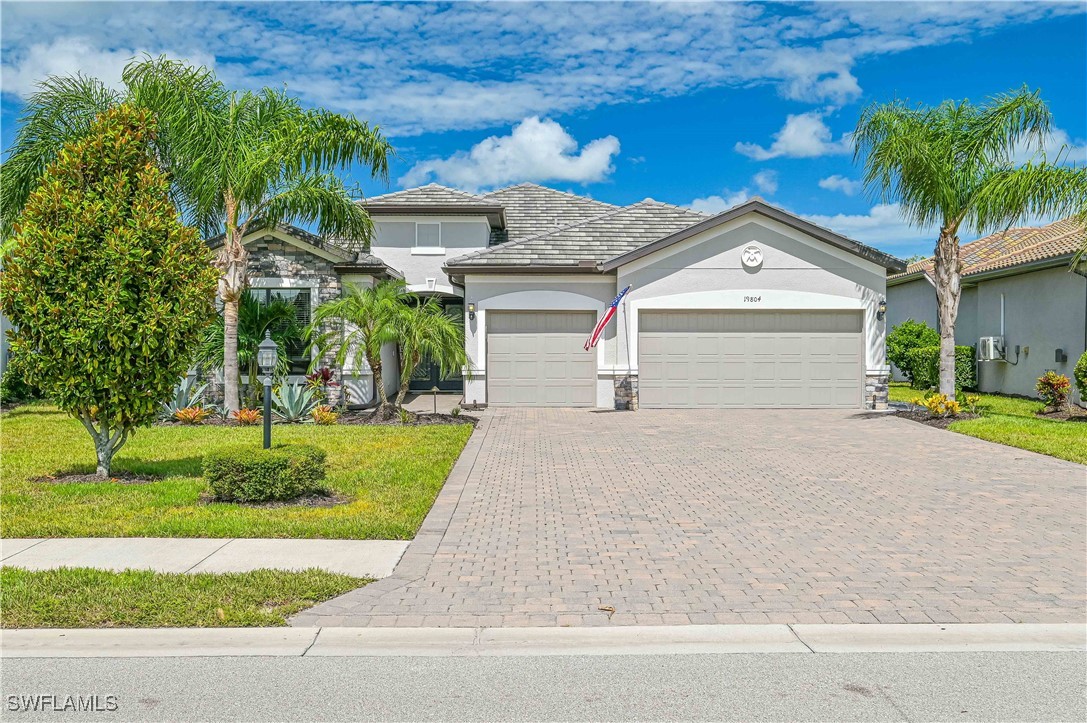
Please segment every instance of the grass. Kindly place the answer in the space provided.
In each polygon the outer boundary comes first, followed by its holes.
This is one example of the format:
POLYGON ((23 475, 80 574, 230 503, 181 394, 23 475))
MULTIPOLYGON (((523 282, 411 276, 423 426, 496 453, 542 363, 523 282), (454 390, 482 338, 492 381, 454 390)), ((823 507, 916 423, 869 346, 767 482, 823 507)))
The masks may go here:
POLYGON ((172 574, 141 571, 112 572, 83 568, 69 568, 35 571, 7 567, 0 569, 0 626, 7 628, 208 627, 285 626, 288 616, 363 585, 371 581, 313 569, 297 572, 269 570, 221 574, 172 574))
MULTIPOLYGON (((955 432, 1087 465, 1087 422, 1065 421, 1038 418, 1036 414, 1044 409, 1044 403, 1037 400, 991 394, 980 394, 979 410, 982 416, 976 419, 953 422, 949 428, 955 432)), ((891 401, 910 402, 924 394, 903 383, 891 383, 889 397, 891 401)))
POLYGON ((61 484, 33 480, 46 475, 93 472, 95 457, 90 437, 78 422, 52 407, 38 404, 21 407, 0 416, 0 507, 3 513, 2 537, 243 537, 373 539, 409 539, 414 536, 472 431, 470 425, 438 425, 421 427, 280 425, 273 429, 275 443, 311 443, 328 451, 328 487, 351 500, 345 504, 325 508, 296 506, 266 508, 204 503, 199 496, 207 489, 200 476, 202 459, 209 450, 241 443, 260 445, 262 430, 258 427, 175 426, 140 429, 115 458, 113 471, 163 478, 143 485, 108 482, 61 484))

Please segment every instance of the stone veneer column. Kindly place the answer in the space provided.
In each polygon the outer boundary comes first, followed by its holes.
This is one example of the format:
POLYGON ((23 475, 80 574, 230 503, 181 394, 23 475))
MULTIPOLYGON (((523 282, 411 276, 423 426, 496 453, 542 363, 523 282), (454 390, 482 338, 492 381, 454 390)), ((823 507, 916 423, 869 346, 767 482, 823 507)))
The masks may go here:
POLYGON ((865 408, 871 410, 883 410, 888 409, 889 372, 878 372, 866 374, 865 397, 865 408))
POLYGON ((620 376, 614 378, 615 402, 615 410, 638 410, 638 379, 637 375, 620 376))

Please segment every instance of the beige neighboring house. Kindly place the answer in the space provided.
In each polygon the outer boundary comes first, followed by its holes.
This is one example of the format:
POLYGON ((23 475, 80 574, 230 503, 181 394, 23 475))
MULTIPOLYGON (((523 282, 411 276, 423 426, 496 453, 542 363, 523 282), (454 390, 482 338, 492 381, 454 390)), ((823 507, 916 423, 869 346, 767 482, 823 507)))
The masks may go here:
MULTIPOLYGON (((962 293, 955 331, 957 344, 977 346, 981 337, 1003 337, 1003 359, 977 362, 980 390, 1036 397, 1035 380, 1049 369, 1070 376, 1087 343, 1087 270, 1069 271, 1070 260, 1084 242, 1085 231, 1070 219, 1040 227, 1008 229, 963 245, 961 249, 963 262, 962 293)), ((909 318, 938 327, 932 258, 910 264, 904 273, 891 276, 887 283, 888 321, 891 327, 909 318)))

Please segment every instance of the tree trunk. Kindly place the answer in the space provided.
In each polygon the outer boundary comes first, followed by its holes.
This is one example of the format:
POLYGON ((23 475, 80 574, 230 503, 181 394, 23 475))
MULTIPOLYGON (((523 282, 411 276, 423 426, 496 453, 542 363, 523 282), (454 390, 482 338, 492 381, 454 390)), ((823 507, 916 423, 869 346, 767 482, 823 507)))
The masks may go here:
POLYGON ((77 416, 90 434, 95 446, 97 463, 96 470, 96 476, 101 479, 109 479, 111 474, 112 459, 123 446, 127 440, 129 432, 123 429, 111 430, 104 422, 97 427, 89 414, 82 414, 77 416))
POLYGON ((238 322, 240 299, 245 292, 247 281, 247 252, 241 241, 239 229, 228 228, 223 246, 217 259, 217 264, 221 272, 219 283, 219 293, 224 305, 223 311, 224 315, 224 406, 229 414, 239 409, 240 371, 238 361, 238 322))
MULTIPOLYGON (((418 365, 420 361, 419 355, 412 356, 413 364, 405 364, 401 372, 400 384, 395 402, 395 406, 399 408, 403 405, 403 401, 408 391, 412 374, 414 370, 418 365)), ((400 354, 401 359, 405 357, 405 354, 400 354)))
POLYGON ((107 479, 110 477, 112 461, 115 451, 110 444, 108 434, 95 435, 94 439, 97 461, 96 476, 102 479, 107 479))
POLYGON ((939 377, 939 392, 953 399, 956 392, 955 353, 955 327, 961 292, 960 282, 961 268, 959 241, 955 228, 945 227, 941 230, 935 253, 935 274, 940 340, 939 377))

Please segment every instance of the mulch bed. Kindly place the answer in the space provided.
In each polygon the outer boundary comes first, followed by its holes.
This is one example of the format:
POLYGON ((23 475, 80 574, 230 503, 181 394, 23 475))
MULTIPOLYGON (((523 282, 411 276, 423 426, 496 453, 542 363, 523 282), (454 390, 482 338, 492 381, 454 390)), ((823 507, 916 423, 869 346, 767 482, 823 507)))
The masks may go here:
POLYGON ((1053 410, 1048 408, 1035 414, 1038 418, 1059 421, 1087 422, 1087 409, 1083 409, 1076 406, 1071 406, 1061 410, 1053 410))
MULTIPOLYGON (((478 424, 478 417, 462 414, 456 416, 445 413, 411 413, 408 424, 402 424, 398 416, 383 420, 376 417, 371 410, 349 410, 338 417, 336 424, 343 425, 421 426, 456 424, 478 424)), ((157 420, 153 426, 171 427, 202 426, 206 425, 231 427, 248 426, 260 427, 262 422, 252 425, 242 425, 236 420, 213 416, 197 424, 187 424, 174 420, 157 420)), ((274 426, 281 426, 283 422, 273 421, 274 426)))
POLYGON ((977 414, 962 413, 954 417, 932 417, 927 410, 900 410, 896 412, 895 416, 942 429, 948 429, 951 424, 955 422, 976 419, 981 416, 977 414))
POLYGON ((116 484, 133 485, 153 483, 162 480, 162 476, 146 475, 140 475, 130 472, 118 472, 113 474, 107 479, 100 478, 94 473, 71 473, 54 476, 48 475, 31 478, 32 482, 50 484, 95 483, 103 483, 108 482, 116 484))
POLYGON ((347 496, 329 491, 312 493, 288 500, 278 500, 263 502, 241 502, 220 500, 212 495, 204 493, 200 496, 200 501, 204 504, 230 504, 242 507, 261 509, 273 509, 291 507, 328 508, 350 503, 353 499, 347 496))

